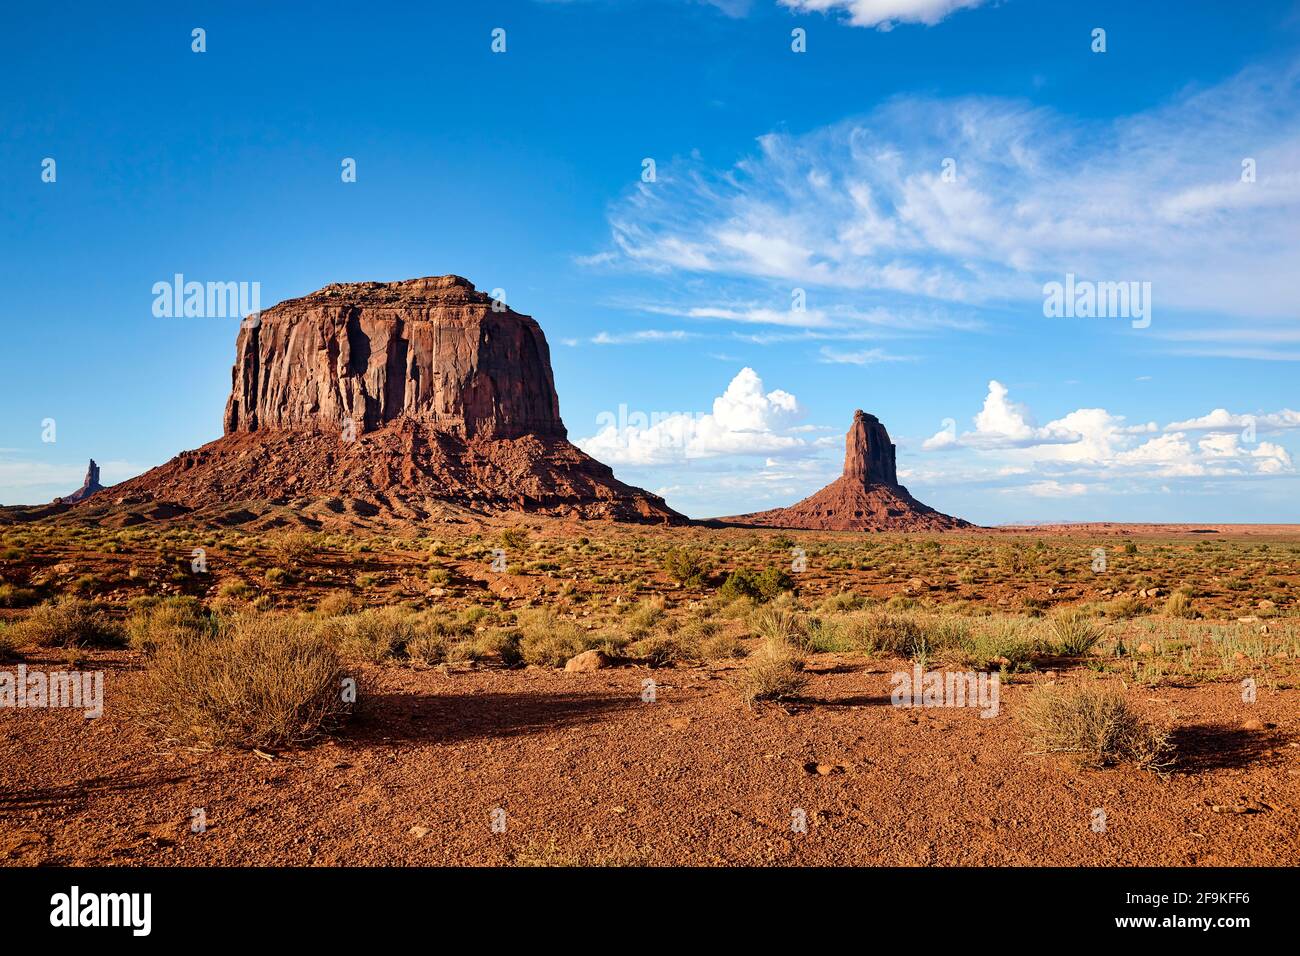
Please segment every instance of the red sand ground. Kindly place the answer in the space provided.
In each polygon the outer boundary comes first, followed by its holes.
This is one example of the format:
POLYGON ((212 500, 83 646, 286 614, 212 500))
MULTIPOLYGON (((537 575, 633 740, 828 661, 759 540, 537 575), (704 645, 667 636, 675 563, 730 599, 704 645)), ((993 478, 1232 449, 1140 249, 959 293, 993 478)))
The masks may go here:
MULTIPOLYGON (((1001 715, 983 720, 975 710, 905 710, 889 706, 889 674, 906 663, 820 655, 803 703, 746 709, 732 686, 735 665, 653 670, 636 666, 582 675, 535 669, 367 669, 361 680, 363 713, 336 739, 267 760, 250 752, 164 752, 127 717, 136 675, 125 652, 100 652, 86 666, 107 669, 106 716, 94 721, 69 712, 0 711, 0 861, 7 865, 243 865, 636 863, 659 864, 1131 865, 1294 864, 1300 821, 1300 690, 1263 691, 1251 712, 1266 729, 1244 731, 1237 684, 1127 690, 1130 701, 1154 717, 1176 714, 1183 765, 1165 778, 1128 767, 1082 771, 1063 758, 1033 755, 1016 715, 1030 686, 1053 678, 1041 673, 1003 688, 1001 715), (205 809, 208 832, 190 833, 192 809, 205 809), (807 834, 791 832, 792 812, 806 811, 807 834), (506 809, 506 833, 492 832, 491 812, 506 809), (640 700, 645 679, 657 681, 656 703, 640 700), (1090 828, 1096 807, 1106 812, 1106 833, 1090 828)), ((1086 670, 1059 675, 1064 682, 1096 679, 1086 670)))

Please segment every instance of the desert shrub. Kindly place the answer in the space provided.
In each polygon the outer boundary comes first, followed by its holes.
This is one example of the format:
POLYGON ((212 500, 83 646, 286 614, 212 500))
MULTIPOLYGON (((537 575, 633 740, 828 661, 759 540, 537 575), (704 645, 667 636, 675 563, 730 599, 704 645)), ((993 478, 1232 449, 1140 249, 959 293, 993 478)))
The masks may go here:
POLYGON ((160 646, 179 641, 196 639, 212 633, 214 624, 198 599, 191 597, 170 597, 165 599, 151 598, 132 602, 133 611, 125 623, 126 636, 131 647, 147 655, 155 653, 160 646))
POLYGON ((282 567, 272 567, 265 572, 264 577, 268 585, 277 586, 291 582, 291 578, 290 573, 282 567))
POLYGON ((1030 667, 1033 659, 1042 649, 1042 642, 1034 636, 1027 621, 1008 617, 982 619, 966 630, 960 640, 959 646, 968 661, 980 668, 987 668, 993 664, 1013 672, 1030 667))
POLYGON ((19 643, 12 633, 12 628, 4 624, 0 624, 0 661, 7 661, 19 659, 18 649, 19 643))
POLYGON ((666 614, 666 604, 662 598, 648 598, 637 603, 627 614, 624 621, 629 633, 636 637, 645 637, 648 632, 662 621, 666 614))
POLYGON ((410 660, 431 664, 481 659, 488 653, 477 640, 473 639, 473 626, 460 618, 453 618, 437 611, 426 611, 406 618, 410 631, 402 651, 410 660))
POLYGON ((711 572, 711 566, 699 552, 683 548, 672 548, 664 555, 663 568, 669 577, 681 584, 689 586, 700 586, 711 572))
POLYGON ((523 660, 529 664, 553 667, 563 666, 569 659, 590 648, 586 633, 571 622, 560 619, 547 608, 527 615, 521 614, 519 650, 523 660))
POLYGON ((502 530, 499 535, 499 541, 502 548, 515 551, 522 551, 527 547, 529 539, 529 532, 527 528, 521 527, 513 527, 502 530))
POLYGON ((700 657, 709 660, 722 660, 741 657, 745 655, 740 641, 736 635, 720 631, 700 640, 700 657))
POLYGON ((1131 597, 1119 597, 1102 605, 1101 610, 1102 616, 1113 619, 1120 620, 1131 619, 1144 613, 1146 609, 1138 598, 1131 597))
POLYGON ((234 601, 243 600, 253 593, 253 589, 247 582, 237 579, 232 579, 221 584, 218 589, 217 596, 223 599, 234 601))
POLYGON ((860 647, 868 652, 881 651, 896 655, 910 657, 927 646, 925 631, 918 618, 912 615, 891 613, 886 611, 867 614, 854 619, 856 639, 860 647))
POLYGON ((299 566, 310 555, 319 548, 318 537, 304 531, 286 531, 275 536, 270 543, 270 551, 281 562, 291 567, 299 566))
POLYGON ((430 569, 425 573, 426 581, 431 584, 437 586, 445 586, 451 581, 451 575, 447 570, 440 567, 430 569))
POLYGON ((808 652, 838 652, 854 650, 859 647, 856 631, 845 617, 829 616, 808 616, 806 620, 800 646, 808 652))
POLYGON ((409 660, 430 665, 441 663, 449 659, 449 639, 446 635, 428 630, 423 630, 410 638, 407 642, 404 649, 406 656, 409 660))
POLYGON ((9 608, 17 608, 28 607, 37 601, 37 593, 31 589, 19 587, 12 584, 0 584, 0 607, 9 608))
POLYGON ((506 628, 493 628, 476 637, 474 643, 476 651, 484 657, 497 656, 505 667, 516 667, 525 662, 521 647, 521 635, 518 630, 506 628))
POLYGON ((1064 614, 1052 619, 1051 629, 1054 639, 1056 652, 1064 656, 1077 657, 1086 655, 1098 642, 1103 636, 1103 629, 1082 614, 1064 614))
POLYGON ((386 661, 404 654, 408 644, 417 634, 415 616, 402 608, 386 607, 327 619, 321 625, 321 635, 332 642, 344 659, 375 663, 386 661))
POLYGON ((1170 594, 1164 606, 1164 612, 1166 616, 1185 619, 1193 619, 1199 616, 1193 605, 1191 597, 1185 590, 1179 590, 1170 594))
POLYGON ((332 617, 354 613, 361 610, 361 602, 357 597, 346 591, 333 591, 321 598, 316 607, 316 612, 324 617, 332 617))
POLYGON ((1045 752, 1073 754, 1087 764, 1102 766, 1128 761, 1146 769, 1158 771, 1172 765, 1173 749, 1168 732, 1144 721, 1129 705, 1119 690, 1094 684, 1084 684, 1070 689, 1041 688, 1032 694, 1026 704, 1024 719, 1034 742, 1045 752))
POLYGON ((734 600, 740 598, 748 598, 762 602, 773 600, 783 592, 793 590, 795 583, 788 573, 777 567, 769 567, 760 572, 744 569, 737 569, 731 573, 718 591, 719 596, 726 600, 734 600))
POLYGON ((215 635, 205 639, 179 641, 160 646, 146 668, 142 696, 147 717, 168 737, 197 740, 213 746, 276 747, 303 744, 337 725, 350 709, 343 699, 343 673, 335 647, 302 618, 244 614, 227 620, 215 635))
POLYGON ((766 642, 776 642, 799 648, 804 648, 808 635, 808 622, 806 617, 798 612, 785 607, 767 606, 756 611, 750 619, 750 624, 755 634, 766 642))
POLYGON ((758 590, 755 573, 747 569, 738 569, 731 572, 717 591, 718 597, 728 602, 744 598, 758 601, 758 590))
POLYGON ((758 701, 776 701, 795 697, 807 686, 809 678, 804 672, 805 659, 795 647, 776 639, 766 639, 758 651, 749 657, 740 684, 742 700, 751 705, 758 701))
POLYGON ((13 639, 21 643, 29 643, 42 647, 92 646, 120 646, 122 639, 121 629, 94 603, 74 598, 66 598, 56 602, 40 605, 33 609, 26 618, 11 628, 13 639))
POLYGON ((850 592, 842 591, 825 598, 818 606, 818 610, 825 614, 836 613, 842 613, 860 610, 866 605, 866 600, 860 595, 850 592))
POLYGON ((995 561, 998 568, 1005 573, 1016 574, 1022 574, 1032 569, 1036 559, 1031 551, 1019 544, 1005 544, 997 547, 995 551, 995 561))
POLYGON ((635 657, 646 662, 653 667, 662 667, 693 659, 698 656, 698 647, 683 631, 671 634, 663 633, 650 636, 629 644, 627 650, 635 657))
POLYGON ((766 601, 774 600, 783 592, 792 591, 794 587, 794 582, 790 574, 778 567, 767 567, 759 575, 756 581, 760 599, 766 601))

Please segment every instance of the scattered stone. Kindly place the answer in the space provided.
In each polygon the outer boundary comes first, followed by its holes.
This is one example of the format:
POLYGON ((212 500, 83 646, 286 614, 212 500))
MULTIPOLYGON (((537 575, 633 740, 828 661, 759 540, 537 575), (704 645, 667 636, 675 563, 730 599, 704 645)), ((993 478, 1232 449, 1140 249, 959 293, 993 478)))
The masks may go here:
POLYGON ((596 649, 592 649, 583 652, 570 659, 565 665, 564 670, 571 673, 581 673, 590 672, 611 667, 612 659, 601 651, 596 649))

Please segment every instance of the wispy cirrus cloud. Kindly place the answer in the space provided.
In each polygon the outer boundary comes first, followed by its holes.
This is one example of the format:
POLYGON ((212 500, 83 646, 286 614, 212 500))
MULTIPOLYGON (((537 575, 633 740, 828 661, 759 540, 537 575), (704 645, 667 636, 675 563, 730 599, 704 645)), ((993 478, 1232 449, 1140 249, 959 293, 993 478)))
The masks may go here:
POLYGON ((799 135, 772 133, 757 138, 757 152, 726 168, 711 168, 695 157, 661 165, 657 182, 640 184, 610 209, 611 245, 604 264, 758 284, 767 289, 816 288, 823 319, 831 303, 872 296, 948 307, 1041 302, 1043 282, 1070 272, 1082 277, 1153 282, 1159 309, 1183 309, 1218 318, 1202 334, 1223 334, 1222 320, 1251 317, 1229 348, 1267 352, 1291 333, 1278 325, 1294 318, 1294 276, 1300 269, 1300 115, 1291 106, 1300 92, 1300 63, 1274 69, 1252 68, 1213 87, 1188 91, 1164 106, 1113 120, 1080 119, 1018 101, 985 97, 893 99, 869 114, 799 135))

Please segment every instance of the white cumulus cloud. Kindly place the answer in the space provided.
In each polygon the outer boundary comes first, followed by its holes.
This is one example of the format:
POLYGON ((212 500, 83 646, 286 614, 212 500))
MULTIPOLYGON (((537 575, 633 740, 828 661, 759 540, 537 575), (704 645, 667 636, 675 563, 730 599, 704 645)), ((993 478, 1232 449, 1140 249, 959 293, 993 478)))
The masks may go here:
POLYGON ((710 413, 670 412, 666 413, 606 412, 597 418, 601 428, 594 435, 576 440, 577 445, 597 459, 612 464, 652 465, 732 455, 768 455, 804 453, 810 444, 794 432, 802 411, 794 394, 778 389, 767 391, 760 377, 752 368, 745 367, 731 380, 723 394, 714 399, 710 413))

